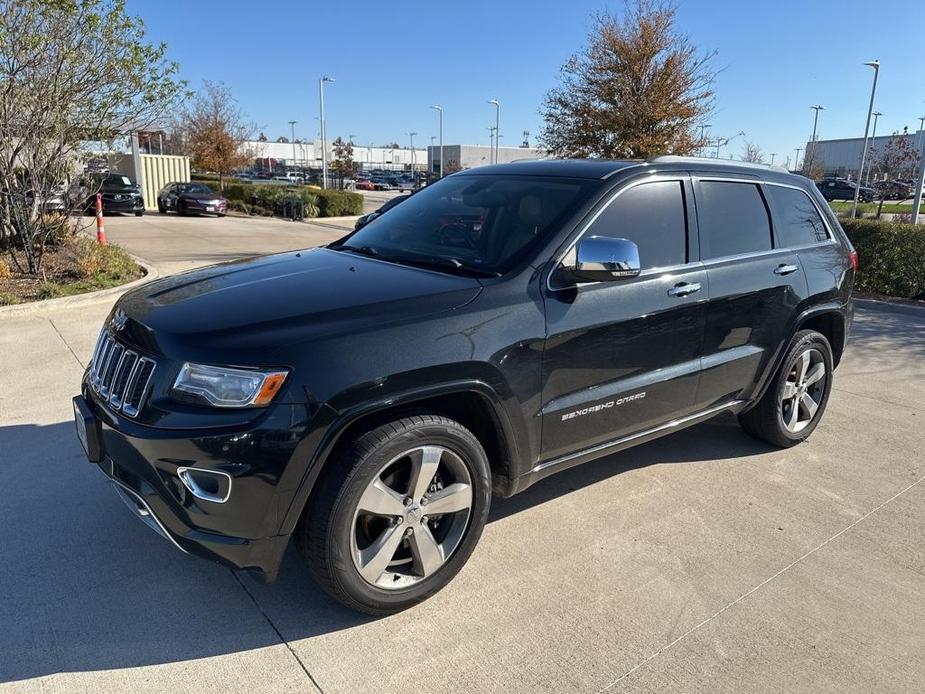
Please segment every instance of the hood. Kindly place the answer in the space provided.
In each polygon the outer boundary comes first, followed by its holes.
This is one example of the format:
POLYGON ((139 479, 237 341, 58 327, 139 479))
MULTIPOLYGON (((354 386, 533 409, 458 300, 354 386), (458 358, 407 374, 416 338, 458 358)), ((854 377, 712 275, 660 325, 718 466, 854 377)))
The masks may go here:
POLYGON ((360 339, 364 329, 449 311, 473 300, 482 287, 478 280, 393 264, 339 251, 321 248, 259 257, 199 269, 150 282, 126 294, 115 306, 127 316, 126 335, 138 345, 169 356, 178 342, 186 353, 222 349, 267 349, 347 331, 356 331, 360 339))

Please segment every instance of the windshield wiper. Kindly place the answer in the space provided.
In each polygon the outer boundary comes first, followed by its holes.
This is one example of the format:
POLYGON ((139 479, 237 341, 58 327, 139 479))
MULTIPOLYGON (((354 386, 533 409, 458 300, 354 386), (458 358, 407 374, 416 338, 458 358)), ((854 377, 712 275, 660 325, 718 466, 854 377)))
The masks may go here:
POLYGON ((328 246, 329 249, 351 252, 372 257, 380 256, 380 252, 375 248, 371 246, 349 246, 345 244, 337 244, 328 246))
POLYGON ((499 277, 500 273, 486 269, 469 266, 464 264, 456 258, 437 256, 428 257, 408 256, 385 256, 381 259, 419 267, 447 270, 458 273, 467 273, 485 277, 499 277))

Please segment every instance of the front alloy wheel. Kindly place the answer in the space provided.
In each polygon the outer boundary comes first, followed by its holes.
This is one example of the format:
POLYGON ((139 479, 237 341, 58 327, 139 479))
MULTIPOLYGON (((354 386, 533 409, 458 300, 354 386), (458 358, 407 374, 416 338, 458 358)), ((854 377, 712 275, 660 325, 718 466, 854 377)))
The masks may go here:
POLYGON ((374 615, 392 614, 425 600, 449 583, 471 554, 487 521, 491 493, 490 470, 485 451, 476 437, 458 422, 439 415, 422 414, 395 420, 347 441, 322 473, 295 533, 296 545, 319 585, 348 607, 374 615))
POLYGON ((458 547, 467 526, 472 503, 472 487, 469 473, 459 456, 443 446, 428 445, 414 448, 389 461, 367 486, 357 506, 354 516, 352 555, 357 570, 368 583, 393 591, 413 584, 437 572, 458 547))

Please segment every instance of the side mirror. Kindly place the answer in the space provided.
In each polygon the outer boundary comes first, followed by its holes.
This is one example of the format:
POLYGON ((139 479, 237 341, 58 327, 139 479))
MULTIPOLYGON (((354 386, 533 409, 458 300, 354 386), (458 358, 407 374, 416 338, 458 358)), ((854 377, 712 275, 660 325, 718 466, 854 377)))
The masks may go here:
POLYGON ((610 281, 634 277, 639 275, 641 269, 638 248, 634 242, 621 238, 593 236, 583 238, 577 243, 575 267, 565 268, 565 272, 575 281, 584 282, 593 282, 610 281))

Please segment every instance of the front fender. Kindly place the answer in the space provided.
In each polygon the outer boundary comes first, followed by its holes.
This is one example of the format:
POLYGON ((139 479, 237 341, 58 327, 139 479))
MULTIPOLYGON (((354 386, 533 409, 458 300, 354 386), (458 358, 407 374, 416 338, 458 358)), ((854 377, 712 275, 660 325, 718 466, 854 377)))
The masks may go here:
POLYGON ((509 407, 503 403, 512 395, 500 392, 496 385, 475 377, 471 377, 384 393, 372 399, 356 400, 351 392, 343 393, 324 405, 315 419, 315 424, 296 451, 292 459, 297 460, 302 455, 307 461, 287 509, 279 509, 284 518, 278 534, 287 535, 292 533, 319 477, 341 437, 354 423, 371 414, 404 408, 435 397, 466 393, 476 394, 483 399, 490 408, 500 435, 503 440, 514 470, 514 462, 520 459, 518 452, 523 446, 521 442, 525 441, 525 431, 517 431, 525 426, 524 422, 515 422, 509 414, 509 407))

